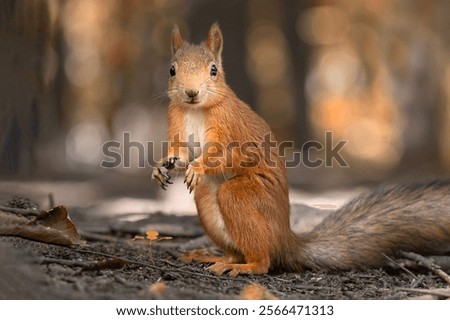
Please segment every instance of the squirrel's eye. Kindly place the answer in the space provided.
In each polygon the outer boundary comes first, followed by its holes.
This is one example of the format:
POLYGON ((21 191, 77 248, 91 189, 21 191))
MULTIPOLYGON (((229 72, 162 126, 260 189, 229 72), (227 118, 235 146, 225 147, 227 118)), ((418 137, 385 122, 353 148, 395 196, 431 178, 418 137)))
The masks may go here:
POLYGON ((212 76, 217 76, 218 70, 216 65, 214 63, 211 67, 210 74, 212 76))
POLYGON ((175 67, 176 66, 172 65, 169 71, 170 72, 170 76, 172 76, 172 77, 176 75, 176 72, 175 67))

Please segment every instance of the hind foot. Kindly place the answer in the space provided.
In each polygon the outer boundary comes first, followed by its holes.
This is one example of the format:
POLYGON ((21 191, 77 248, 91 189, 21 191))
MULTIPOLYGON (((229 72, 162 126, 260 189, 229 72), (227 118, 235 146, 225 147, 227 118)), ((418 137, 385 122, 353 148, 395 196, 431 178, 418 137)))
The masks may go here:
POLYGON ((231 277, 235 277, 240 274, 264 274, 268 272, 268 267, 257 263, 241 263, 243 264, 229 263, 217 262, 211 266, 206 269, 210 270, 219 276, 227 272, 231 277))
POLYGON ((235 262, 239 262, 238 258, 232 255, 220 256, 215 256, 212 251, 212 250, 204 248, 205 249, 196 249, 183 254, 181 257, 181 261, 187 263, 191 263, 195 261, 198 262, 221 263, 227 263, 229 264, 235 262))

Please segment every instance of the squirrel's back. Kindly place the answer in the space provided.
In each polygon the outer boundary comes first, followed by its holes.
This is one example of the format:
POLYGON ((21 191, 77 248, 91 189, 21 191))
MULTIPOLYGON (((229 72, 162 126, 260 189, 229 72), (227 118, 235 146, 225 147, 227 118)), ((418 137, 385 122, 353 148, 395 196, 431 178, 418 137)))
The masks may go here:
POLYGON ((428 184, 391 187, 361 195, 344 206, 326 218, 307 235, 299 240, 300 249, 297 262, 305 268, 348 269, 379 266, 386 263, 386 256, 394 256, 399 251, 411 251, 424 254, 439 254, 450 252, 450 181, 439 181, 428 184))

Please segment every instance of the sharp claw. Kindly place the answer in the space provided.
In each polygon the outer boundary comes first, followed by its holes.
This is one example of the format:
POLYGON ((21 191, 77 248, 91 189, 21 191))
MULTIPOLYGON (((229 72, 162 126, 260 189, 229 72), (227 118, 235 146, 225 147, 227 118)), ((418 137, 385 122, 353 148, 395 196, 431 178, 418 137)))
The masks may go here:
POLYGON ((190 181, 189 179, 188 185, 191 186, 195 177, 195 173, 192 173, 190 176, 190 181))
POLYGON ((159 174, 163 177, 163 180, 159 180, 162 181, 160 182, 165 184, 167 183, 172 184, 172 182, 170 180, 171 178, 167 171, 164 171, 160 169, 164 167, 162 167, 158 169, 159 174))
POLYGON ((159 175, 155 175, 157 176, 153 176, 155 177, 153 178, 159 182, 159 184, 163 184, 163 180, 161 179, 159 175))
MULTIPOLYGON (((163 190, 167 190, 166 188, 168 187, 168 183, 171 184, 173 183, 167 179, 163 178, 162 172, 161 174, 155 175, 152 176, 152 179, 157 181, 160 186, 163 190)), ((169 178, 170 180, 170 177, 169 178)))

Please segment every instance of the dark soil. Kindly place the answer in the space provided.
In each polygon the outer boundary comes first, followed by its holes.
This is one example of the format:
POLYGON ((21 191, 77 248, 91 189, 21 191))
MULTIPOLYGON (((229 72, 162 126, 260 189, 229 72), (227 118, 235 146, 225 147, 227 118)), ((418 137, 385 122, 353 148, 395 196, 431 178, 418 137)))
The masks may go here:
POLYGON ((184 264, 179 260, 180 248, 185 249, 205 242, 196 217, 180 217, 157 214, 137 221, 127 222, 117 218, 88 218, 82 214, 82 210, 73 210, 70 215, 87 240, 88 247, 67 247, 37 242, 16 237, 0 236, 0 254, 2 261, 0 268, 0 298, 5 299, 239 299, 241 291, 250 284, 259 284, 274 296, 281 299, 402 299, 423 297, 423 293, 409 291, 404 288, 427 289, 446 288, 446 282, 426 270, 414 271, 415 276, 399 269, 392 268, 358 271, 338 272, 314 272, 308 271, 298 274, 290 273, 272 274, 260 276, 218 277, 205 270, 206 264, 184 264), (187 233, 173 232, 174 238, 150 244, 131 240, 135 234, 145 235, 145 230, 153 230, 161 231, 167 227, 173 230, 186 230, 187 233), (101 260, 106 257, 115 257, 126 260, 126 265, 108 264, 92 269, 86 268, 88 262, 101 260), (158 288, 153 285, 158 282, 163 282, 164 286, 158 288))

